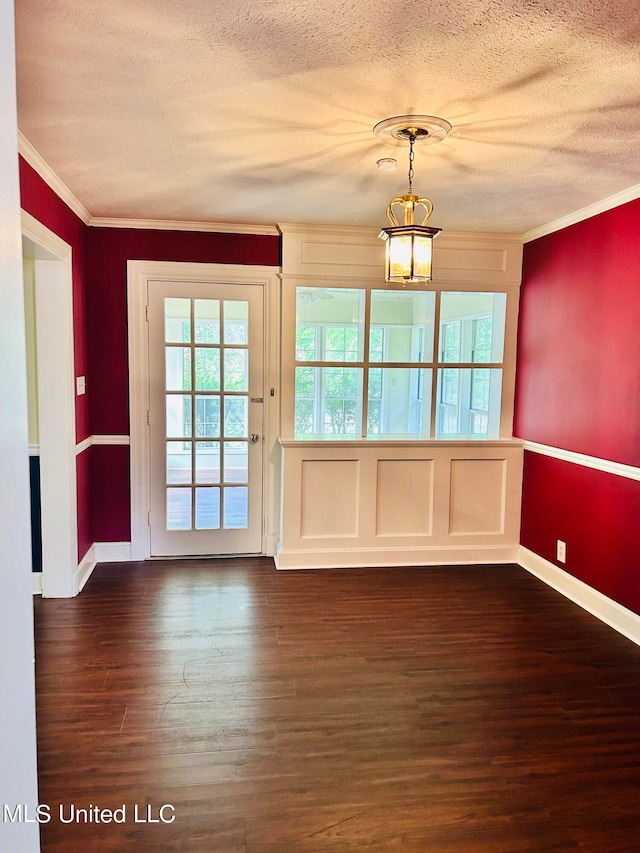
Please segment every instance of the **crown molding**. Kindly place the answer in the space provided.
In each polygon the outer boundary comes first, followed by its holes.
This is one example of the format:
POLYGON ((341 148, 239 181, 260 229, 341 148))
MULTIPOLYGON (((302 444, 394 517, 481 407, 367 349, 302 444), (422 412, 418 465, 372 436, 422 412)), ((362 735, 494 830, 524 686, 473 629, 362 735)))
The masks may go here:
POLYGON ((199 232, 220 233, 266 236, 278 236, 279 232, 276 226, 267 225, 175 220, 131 219, 114 217, 91 217, 88 224, 92 227, 98 227, 149 230, 193 231, 199 232))
POLYGON ((522 235, 521 240, 525 243, 567 227, 619 206, 627 202, 640 198, 640 183, 627 189, 550 222, 546 224, 530 230, 522 235))
POLYGON ((380 231, 380 227, 361 226, 350 225, 352 226, 329 225, 286 223, 277 223, 277 229, 280 234, 293 233, 300 233, 308 235, 313 235, 326 236, 333 235, 375 239, 377 238, 380 231))
POLYGON ((63 182, 22 133, 18 130, 18 151, 22 156, 46 183, 61 199, 86 225, 90 224, 91 216, 89 212, 63 182))
MULTIPOLYGON (((287 223, 278 223, 277 228, 281 234, 304 234, 308 236, 343 236, 361 238, 377 239, 382 226, 354 226, 287 223)), ((450 240, 479 241, 483 242, 488 240, 504 242, 522 243, 522 235, 508 232, 455 231, 444 228, 438 238, 438 246, 450 240)))

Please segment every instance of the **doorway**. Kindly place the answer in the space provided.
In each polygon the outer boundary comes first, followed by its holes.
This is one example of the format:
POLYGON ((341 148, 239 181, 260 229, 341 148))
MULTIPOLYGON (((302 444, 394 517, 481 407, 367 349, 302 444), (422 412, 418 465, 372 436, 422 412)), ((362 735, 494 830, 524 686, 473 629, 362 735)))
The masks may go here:
POLYGON ((46 597, 70 597, 79 593, 84 578, 79 575, 78 562, 74 369, 71 247, 34 218, 22 211, 23 252, 32 259, 35 291, 35 314, 37 389, 39 440, 42 554, 42 594, 46 597))
POLYGON ((279 374, 279 305, 278 270, 271 267, 180 262, 128 261, 128 302, 132 560, 171 556, 274 555, 279 535, 279 374))
POLYGON ((246 554, 262 553, 262 469, 264 382, 263 359, 263 289, 260 285, 148 281, 150 409, 150 557, 246 554))

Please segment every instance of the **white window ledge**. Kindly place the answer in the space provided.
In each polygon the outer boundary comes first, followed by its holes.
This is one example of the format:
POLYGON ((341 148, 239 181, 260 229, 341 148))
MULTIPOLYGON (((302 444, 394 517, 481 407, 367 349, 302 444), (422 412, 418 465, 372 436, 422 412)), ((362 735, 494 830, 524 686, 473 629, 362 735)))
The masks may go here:
POLYGON ((479 445, 491 447, 503 446, 508 447, 523 447, 525 442, 521 439, 509 437, 503 438, 495 437, 473 436, 459 434, 453 435, 431 437, 416 435, 399 436, 387 435, 378 435, 366 438, 337 435, 312 435, 293 438, 289 437, 280 437, 279 442, 283 447, 308 446, 325 446, 329 444, 336 446, 413 446, 418 445, 443 446, 475 446, 479 445))

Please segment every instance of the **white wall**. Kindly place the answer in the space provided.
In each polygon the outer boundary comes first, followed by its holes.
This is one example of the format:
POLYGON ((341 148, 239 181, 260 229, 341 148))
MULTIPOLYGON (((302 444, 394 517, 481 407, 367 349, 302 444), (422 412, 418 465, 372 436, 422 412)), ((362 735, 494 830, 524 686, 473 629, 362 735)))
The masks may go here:
MULTIPOLYGON (((17 157, 17 125, 16 116, 13 0, 0 0, 0 126, 4 130, 0 137, 0 401, 0 469, 2 473, 0 484, 0 654, 0 805, 27 804, 33 813, 37 799, 32 607, 29 502, 25 329, 17 157)), ((38 825, 33 823, 5 823, 0 820, 0 850, 16 853, 34 853, 40 849, 38 825)))
POLYGON ((23 261, 26 339, 28 411, 28 439, 30 445, 39 445, 39 440, 37 351, 36 330, 36 299, 35 276, 35 259, 23 254, 23 261))

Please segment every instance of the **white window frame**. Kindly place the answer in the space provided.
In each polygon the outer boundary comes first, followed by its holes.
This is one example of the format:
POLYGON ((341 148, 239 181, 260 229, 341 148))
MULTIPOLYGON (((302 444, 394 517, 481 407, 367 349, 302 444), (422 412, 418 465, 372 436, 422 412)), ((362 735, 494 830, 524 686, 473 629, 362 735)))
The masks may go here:
MULTIPOLYGON (((352 367, 418 368, 432 370, 429 434, 413 435, 393 434, 391 438, 398 441, 467 440, 480 442, 497 438, 512 438, 513 424, 517 328, 520 284, 494 284, 486 282, 447 281, 430 285, 428 289, 436 294, 436 304, 434 320, 434 361, 424 363, 412 362, 393 363, 361 361, 347 363, 352 367), (505 325, 503 357, 501 362, 468 362, 444 363, 440 361, 440 302, 442 293, 506 293, 505 325), (437 370, 449 368, 502 369, 501 397, 498 435, 436 434, 438 391, 437 370)), ((300 275, 284 278, 282 282, 282 385, 281 436, 294 441, 295 366, 318 366, 313 362, 295 362, 296 307, 296 287, 304 287, 361 289, 365 292, 364 337, 364 354, 368 354, 369 321, 372 290, 385 290, 378 279, 332 278, 300 275)), ((357 436, 344 436, 345 440, 376 440, 376 436, 366 436, 366 428, 367 370, 365 369, 362 397, 363 403, 363 428, 357 436)), ((337 440, 335 435, 313 434, 313 440, 337 440)), ((300 436, 300 441, 309 440, 311 436, 300 436)))
MULTIPOLYGON (((438 371, 450 369, 459 370, 459 379, 456 408, 458 425, 457 433, 481 438, 483 434, 474 434, 471 429, 471 418, 474 411, 485 414, 485 410, 476 410, 472 408, 473 370, 486 369, 489 362, 478 362, 474 360, 473 342, 474 338, 475 324, 479 319, 493 318, 493 313, 484 311, 466 315, 449 317, 440 324, 440 328, 450 325, 460 324, 460 350, 458 362, 445 362, 441 337, 438 341, 439 353, 438 371), (458 365, 470 363, 474 365, 463 372, 458 365)), ((451 405, 443 401, 443 383, 437 387, 436 414, 436 427, 441 418, 441 411, 444 406, 451 405)), ((500 399, 499 378, 495 373, 490 373, 490 386, 489 399, 495 399, 495 393, 500 399)), ((491 404, 486 413, 489 423, 492 419, 491 404)), ((440 435, 449 435, 446 433, 436 433, 440 435)), ((446 292, 452 292, 449 288, 446 292)))

